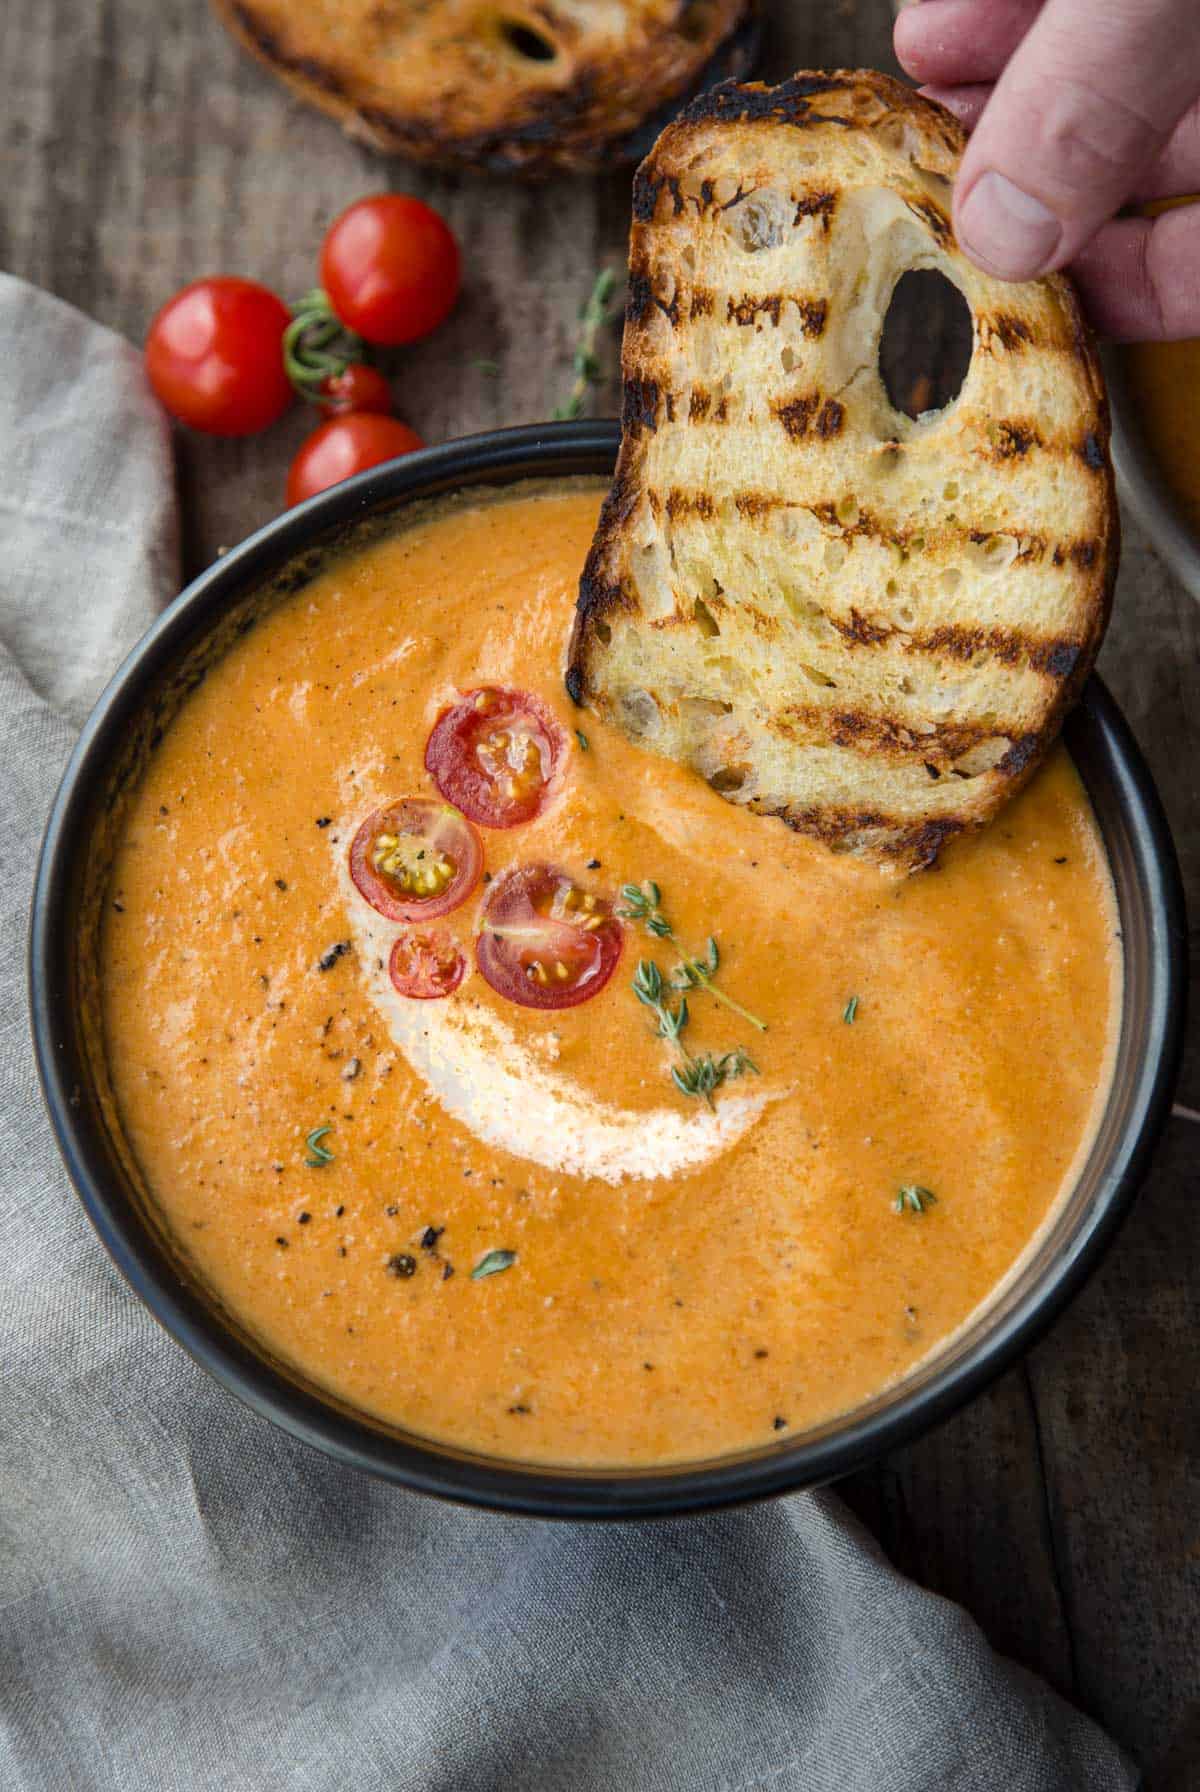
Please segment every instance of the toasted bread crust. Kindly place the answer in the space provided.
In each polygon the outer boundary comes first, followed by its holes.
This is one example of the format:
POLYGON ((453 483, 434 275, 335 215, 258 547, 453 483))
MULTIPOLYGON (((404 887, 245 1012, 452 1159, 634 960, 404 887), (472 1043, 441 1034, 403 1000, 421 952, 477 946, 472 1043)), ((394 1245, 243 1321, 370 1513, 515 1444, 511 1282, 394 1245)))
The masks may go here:
POLYGON ((507 5, 487 0, 309 0, 303 8, 287 0, 211 0, 218 17, 245 48, 304 100, 337 118, 348 132, 374 148, 426 162, 535 176, 555 170, 588 171, 644 152, 646 123, 710 78, 745 74, 758 47, 755 0, 524 0, 507 5))
POLYGON ((583 576, 567 662, 567 690, 658 750, 691 764, 731 798, 844 849, 907 869, 931 863, 946 838, 984 823, 1028 779, 1055 738, 1095 659, 1109 614, 1118 560, 1118 521, 1103 374, 1073 287, 1063 276, 1011 287, 981 275, 956 247, 949 193, 965 138, 954 116, 895 80, 869 71, 798 75, 778 87, 724 85, 695 100, 663 134, 635 177, 620 460, 583 576), (898 276, 913 264, 939 269, 959 288, 972 311, 975 347, 961 393, 945 410, 913 421, 892 411, 875 365, 881 317, 898 276))

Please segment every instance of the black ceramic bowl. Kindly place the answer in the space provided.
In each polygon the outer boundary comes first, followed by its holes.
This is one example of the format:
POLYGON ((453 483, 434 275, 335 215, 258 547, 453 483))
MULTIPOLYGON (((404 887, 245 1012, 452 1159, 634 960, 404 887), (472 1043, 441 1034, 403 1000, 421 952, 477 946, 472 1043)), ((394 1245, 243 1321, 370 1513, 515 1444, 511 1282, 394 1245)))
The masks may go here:
POLYGON ((270 593, 296 588, 328 552, 365 520, 396 511, 415 498, 531 477, 610 473, 619 437, 615 424, 582 422, 493 433, 426 450, 347 482, 271 523, 196 579, 142 640, 102 696, 71 758, 51 815, 39 867, 32 924, 31 997, 36 1050, 47 1106, 68 1169, 96 1231, 133 1287, 174 1337, 221 1382, 261 1414, 344 1462, 422 1491, 512 1511, 555 1517, 626 1517, 694 1511, 822 1483, 844 1474, 944 1418, 1030 1346, 1094 1268, 1133 1198, 1169 1104, 1181 1038, 1185 952, 1183 901, 1173 847, 1155 790, 1133 739, 1103 686, 1093 680, 1067 729, 1068 743, 1094 804, 1116 882, 1125 955, 1124 1013, 1116 1072, 1104 1120, 1077 1187, 1023 1272, 941 1354, 866 1405, 818 1429, 741 1455, 655 1471, 601 1472, 531 1467, 456 1451, 386 1427, 334 1401, 267 1356, 188 1273, 159 1226, 113 1116, 96 1023, 96 933, 105 867, 107 817, 188 683, 270 593))

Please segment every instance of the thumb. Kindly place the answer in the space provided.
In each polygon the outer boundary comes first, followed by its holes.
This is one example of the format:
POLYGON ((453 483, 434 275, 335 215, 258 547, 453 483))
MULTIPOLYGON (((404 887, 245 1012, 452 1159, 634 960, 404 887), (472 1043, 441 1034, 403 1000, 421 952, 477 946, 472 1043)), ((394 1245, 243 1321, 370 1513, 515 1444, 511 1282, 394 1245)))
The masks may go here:
POLYGON ((1026 279, 1065 265, 1130 195, 1144 167, 1155 157, 1200 87, 1192 0, 1048 0, 1002 73, 964 155, 955 198, 955 228, 965 252, 986 271, 1007 279, 1026 279))

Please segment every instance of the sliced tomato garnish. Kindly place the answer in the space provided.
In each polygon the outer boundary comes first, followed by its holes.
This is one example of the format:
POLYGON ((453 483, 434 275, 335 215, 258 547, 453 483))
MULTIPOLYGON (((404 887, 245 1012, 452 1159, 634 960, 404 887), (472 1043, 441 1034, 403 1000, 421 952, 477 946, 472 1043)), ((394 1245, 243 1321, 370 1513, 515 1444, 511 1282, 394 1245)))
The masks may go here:
POLYGON ((505 873, 488 889, 476 949, 478 967, 489 984, 501 995, 526 1007, 557 1010, 582 1003, 598 993, 610 978, 621 953, 623 930, 606 900, 582 889, 562 870, 535 863, 505 873))
POLYGON ((544 806, 566 747, 564 731, 544 704, 528 693, 499 687, 483 687, 467 692, 461 701, 441 714, 427 742, 425 764, 442 794, 478 825, 505 829, 532 820, 544 806))
POLYGON ((482 848, 478 835, 463 815, 447 804, 431 799, 411 797, 401 799, 375 811, 360 826, 350 848, 350 874, 362 897, 389 920, 400 922, 423 921, 445 914, 463 902, 478 883, 482 868, 482 848))
POLYGON ((458 946, 443 929, 414 930, 398 935, 391 951, 388 968, 392 983, 402 996, 422 1000, 438 999, 449 995, 460 985, 466 972, 466 958, 458 946))

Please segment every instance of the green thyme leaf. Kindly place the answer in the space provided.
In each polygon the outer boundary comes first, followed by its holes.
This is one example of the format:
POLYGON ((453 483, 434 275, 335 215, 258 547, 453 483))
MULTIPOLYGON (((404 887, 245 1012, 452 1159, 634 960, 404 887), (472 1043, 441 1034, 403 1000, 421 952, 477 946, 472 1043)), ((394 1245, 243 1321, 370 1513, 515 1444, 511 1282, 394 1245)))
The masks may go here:
POLYGON ((497 1249, 487 1252, 471 1271, 471 1279, 481 1279, 501 1272, 511 1267, 517 1260, 517 1253, 509 1250, 497 1249))
POLYGON ((640 960, 635 970, 633 981, 634 993, 640 1001, 647 1005, 656 1005, 661 998, 662 986, 661 974, 658 966, 651 960, 640 960))
POLYGON ((853 1024, 856 1018, 859 1002, 858 995, 853 995, 846 1003, 842 1016, 843 1022, 847 1024, 853 1024))
POLYGON ((308 1167, 318 1168, 334 1161, 334 1154, 320 1142, 332 1131, 332 1126, 327 1123, 313 1129, 306 1137, 305 1143, 308 1151, 305 1161, 308 1167))
POLYGON ((589 751, 589 743, 588 738, 582 731, 577 729, 575 732, 577 741, 581 750, 585 752, 589 751))
POLYGON ((937 1203, 937 1196, 929 1189, 919 1185, 905 1185, 900 1187, 893 1202, 893 1209, 898 1215, 907 1212, 922 1214, 928 1205, 937 1203))

